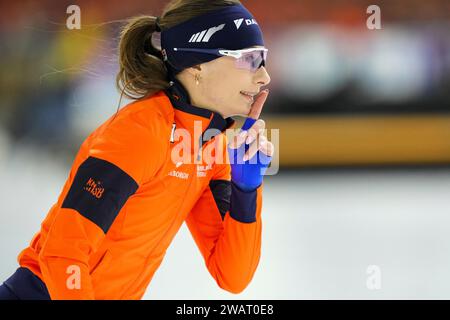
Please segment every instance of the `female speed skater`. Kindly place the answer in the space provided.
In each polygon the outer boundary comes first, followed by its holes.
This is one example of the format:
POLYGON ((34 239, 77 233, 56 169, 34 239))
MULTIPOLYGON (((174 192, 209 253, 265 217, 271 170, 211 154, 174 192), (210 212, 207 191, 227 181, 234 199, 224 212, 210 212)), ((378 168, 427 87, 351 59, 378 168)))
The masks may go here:
POLYGON ((267 54, 261 29, 252 14, 237 0, 174 0, 167 4, 160 17, 140 16, 132 18, 122 30, 119 46, 119 72, 116 79, 120 91, 133 100, 93 131, 82 143, 60 194, 28 246, 18 256, 19 267, 0 287, 0 299, 72 300, 77 299, 141 299, 173 238, 185 222, 204 259, 205 265, 219 287, 232 293, 240 293, 249 285, 259 263, 261 246, 263 176, 272 159, 274 147, 264 135, 265 122, 259 117, 269 91, 261 89, 271 81, 265 67, 267 54), (235 125, 232 115, 245 117, 244 126, 229 139, 225 133, 235 125))

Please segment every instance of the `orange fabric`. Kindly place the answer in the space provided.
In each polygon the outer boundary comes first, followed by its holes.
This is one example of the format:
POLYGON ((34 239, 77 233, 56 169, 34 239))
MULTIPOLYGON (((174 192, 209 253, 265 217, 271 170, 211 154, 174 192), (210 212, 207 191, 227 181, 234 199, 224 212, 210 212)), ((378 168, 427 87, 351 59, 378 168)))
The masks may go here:
MULTIPOLYGON (((29 246, 20 253, 18 259, 20 266, 28 268, 45 282, 52 299, 141 299, 155 272, 161 263, 167 249, 184 220, 204 258, 207 268, 220 287, 234 293, 241 292, 251 281, 260 257, 261 231, 262 184, 257 190, 257 221, 253 223, 243 223, 233 219, 228 211, 223 220, 208 185, 211 180, 230 180, 230 164, 213 164, 212 168, 202 163, 202 175, 198 174, 198 165, 194 163, 177 167, 171 160, 171 151, 179 144, 170 142, 173 123, 192 132, 193 121, 202 121, 203 130, 209 125, 210 119, 174 109, 165 91, 161 91, 149 98, 131 103, 112 116, 88 136, 79 149, 67 179, 56 203, 51 207, 38 232, 33 238, 29 246), (137 189, 126 201, 106 233, 82 212, 62 206, 80 166, 89 156, 108 161, 123 170, 137 185, 137 189), (67 283, 72 274, 68 271, 72 265, 80 269, 80 288, 72 288, 67 283), (173 171, 181 171, 188 175, 187 180, 173 175, 173 171)), ((98 198, 102 197, 102 187, 88 179, 85 189, 98 198)), ((227 145, 226 136, 222 133, 203 146, 202 153, 207 153, 207 146, 215 142, 227 145)))

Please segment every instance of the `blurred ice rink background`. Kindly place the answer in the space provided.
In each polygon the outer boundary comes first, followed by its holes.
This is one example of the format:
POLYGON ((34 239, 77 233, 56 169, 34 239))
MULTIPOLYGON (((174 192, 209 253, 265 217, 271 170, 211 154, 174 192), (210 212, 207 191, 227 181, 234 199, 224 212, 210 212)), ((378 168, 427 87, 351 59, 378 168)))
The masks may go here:
MULTIPOLYGON (((263 205, 263 241, 261 261, 252 282, 242 294, 236 296, 221 290, 208 273, 201 256, 185 226, 178 233, 146 293, 146 299, 442 299, 450 299, 450 119, 450 66, 450 1, 401 1, 377 2, 381 6, 383 30, 369 31, 366 27, 366 9, 371 1, 277 1, 277 10, 273 10, 273 1, 242 1, 254 14, 264 31, 270 52, 268 70, 272 78, 271 93, 262 116, 280 130, 280 173, 266 177, 263 205), (377 139, 370 140, 365 124, 372 118, 381 116, 385 124, 375 128, 377 139), (369 289, 370 266, 377 266, 381 276, 379 289, 369 289), (322 118, 340 118, 338 131, 331 131, 322 118), (299 128, 282 119, 317 120, 299 128), (358 117, 366 117, 364 124, 352 127, 358 117), (407 124, 401 119, 416 116, 418 121, 407 124), (338 139, 336 135, 350 129, 354 130, 338 139)), ((120 23, 101 24, 143 13, 158 16, 164 1, 127 1, 127 6, 115 1, 78 1, 85 26, 79 31, 64 30, 68 1, 24 1, 12 3, 0 2, 0 54, 0 258, 0 280, 6 279, 17 267, 17 254, 26 247, 63 187, 75 154, 87 135, 117 110, 118 94, 114 87, 114 76, 117 68, 115 47, 120 23)))

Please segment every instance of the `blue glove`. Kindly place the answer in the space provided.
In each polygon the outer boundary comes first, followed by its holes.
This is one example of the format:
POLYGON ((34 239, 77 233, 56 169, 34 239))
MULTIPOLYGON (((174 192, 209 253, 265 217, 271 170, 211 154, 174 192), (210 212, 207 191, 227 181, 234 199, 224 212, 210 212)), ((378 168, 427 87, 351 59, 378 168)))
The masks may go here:
MULTIPOLYGON (((261 184, 265 173, 272 159, 272 157, 265 154, 259 150, 257 152, 252 158, 244 162, 243 157, 249 148, 249 144, 243 142, 238 149, 233 149, 227 146, 231 169, 231 180, 242 190, 247 192, 256 190, 261 184), (253 157, 257 157, 256 161, 253 157)), ((249 130, 256 121, 255 119, 247 117, 241 129, 243 131, 249 130)))

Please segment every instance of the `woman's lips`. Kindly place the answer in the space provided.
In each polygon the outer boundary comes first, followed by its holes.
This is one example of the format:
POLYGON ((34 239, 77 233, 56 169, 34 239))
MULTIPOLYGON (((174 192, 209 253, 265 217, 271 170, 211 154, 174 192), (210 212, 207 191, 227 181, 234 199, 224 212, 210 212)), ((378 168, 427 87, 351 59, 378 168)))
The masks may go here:
POLYGON ((242 94, 249 102, 253 102, 253 96, 248 95, 241 92, 241 96, 242 94))

